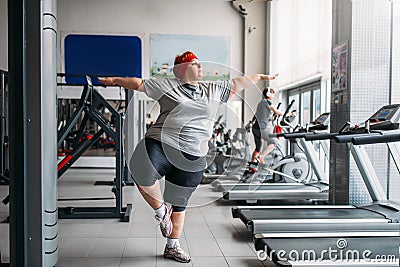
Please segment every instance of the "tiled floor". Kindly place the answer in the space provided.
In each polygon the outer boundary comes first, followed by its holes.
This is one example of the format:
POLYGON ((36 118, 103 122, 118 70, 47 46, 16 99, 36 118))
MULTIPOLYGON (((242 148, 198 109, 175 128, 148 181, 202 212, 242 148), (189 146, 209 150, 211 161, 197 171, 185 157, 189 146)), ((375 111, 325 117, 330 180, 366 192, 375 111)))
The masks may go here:
MULTIPOLYGON (((59 219, 59 267, 94 266, 98 267, 107 266, 112 267, 143 266, 197 266, 201 267, 246 266, 275 266, 270 262, 262 262, 258 260, 253 246, 251 234, 239 219, 233 219, 231 215, 231 207, 237 205, 220 199, 222 193, 214 192, 209 185, 201 185, 195 193, 190 203, 187 213, 184 230, 180 241, 183 248, 189 252, 192 257, 192 262, 187 264, 178 263, 172 260, 164 259, 162 255, 166 240, 162 237, 154 218, 154 212, 144 201, 139 194, 136 187, 128 186, 124 187, 124 204, 133 203, 133 209, 130 222, 121 222, 117 219, 59 219)), ((111 181, 114 176, 114 170, 106 169, 71 169, 60 178, 59 187, 59 199, 82 197, 112 197, 111 186, 94 186, 94 181, 111 181)), ((0 227, 0 246, 3 262, 9 260, 8 243, 8 224, 2 223, 0 227)), ((110 200, 87 201, 60 201, 59 206, 103 206, 112 205, 110 200)), ((1 206, 0 211, 0 220, 4 220, 8 216, 7 207, 1 206)), ((0 186, 0 198, 6 195, 7 187, 0 186)))

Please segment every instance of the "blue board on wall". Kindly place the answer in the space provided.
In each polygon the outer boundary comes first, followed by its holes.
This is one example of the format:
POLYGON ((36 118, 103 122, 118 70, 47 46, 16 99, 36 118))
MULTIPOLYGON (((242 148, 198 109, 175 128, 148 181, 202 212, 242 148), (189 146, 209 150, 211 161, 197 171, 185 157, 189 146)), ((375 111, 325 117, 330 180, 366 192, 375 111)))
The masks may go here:
MULTIPOLYGON (((86 83, 84 75, 101 76, 141 77, 142 66, 141 41, 137 36, 94 35, 69 34, 64 40, 65 70, 65 74, 83 75, 83 77, 70 76, 66 76, 65 80, 67 84, 77 84, 81 85, 86 83)), ((99 84, 98 80, 93 80, 93 84, 99 84)))

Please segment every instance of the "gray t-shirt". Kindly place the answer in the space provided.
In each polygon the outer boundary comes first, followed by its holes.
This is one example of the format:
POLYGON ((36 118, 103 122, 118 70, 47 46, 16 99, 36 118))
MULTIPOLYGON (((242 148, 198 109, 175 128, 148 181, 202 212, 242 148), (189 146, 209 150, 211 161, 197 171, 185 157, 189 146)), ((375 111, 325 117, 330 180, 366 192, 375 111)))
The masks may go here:
POLYGON ((268 128, 272 131, 272 119, 273 111, 270 110, 270 105, 272 105, 271 101, 267 99, 263 99, 258 103, 255 115, 258 123, 261 130, 268 128))
POLYGON ((212 135, 213 125, 217 115, 218 109, 221 103, 226 103, 229 97, 232 85, 232 81, 202 81, 194 85, 185 84, 177 78, 170 79, 166 78, 164 79, 144 79, 144 86, 146 94, 160 104, 160 113, 155 123, 147 130, 146 137, 155 139, 179 149, 182 151, 195 156, 205 156, 208 151, 208 142, 212 135))

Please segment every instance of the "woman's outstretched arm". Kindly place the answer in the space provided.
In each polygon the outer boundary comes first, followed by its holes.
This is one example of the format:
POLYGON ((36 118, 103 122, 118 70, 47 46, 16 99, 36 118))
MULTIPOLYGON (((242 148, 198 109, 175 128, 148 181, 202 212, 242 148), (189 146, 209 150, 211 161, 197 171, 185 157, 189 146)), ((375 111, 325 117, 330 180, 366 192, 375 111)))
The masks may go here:
POLYGON ((250 87, 256 84, 258 81, 263 80, 272 80, 276 78, 279 74, 275 73, 277 74, 270 75, 264 74, 256 74, 247 76, 243 76, 237 77, 232 79, 232 83, 233 83, 230 95, 230 97, 246 88, 250 87))
POLYGON ((102 83, 107 86, 117 85, 127 89, 135 90, 138 91, 143 92, 145 91, 143 83, 143 79, 134 77, 129 78, 119 77, 99 77, 98 80, 102 83))

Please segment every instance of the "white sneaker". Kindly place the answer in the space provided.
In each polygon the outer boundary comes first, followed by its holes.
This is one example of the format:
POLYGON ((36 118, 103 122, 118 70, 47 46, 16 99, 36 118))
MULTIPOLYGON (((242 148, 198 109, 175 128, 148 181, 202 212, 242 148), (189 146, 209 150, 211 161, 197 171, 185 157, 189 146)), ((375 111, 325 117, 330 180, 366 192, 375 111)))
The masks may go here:
POLYGON ((172 232, 173 228, 173 225, 171 219, 171 215, 173 211, 172 205, 165 203, 166 211, 166 212, 163 218, 161 218, 156 215, 155 214, 155 219, 158 221, 162 235, 165 237, 169 237, 172 232))
POLYGON ((191 258, 189 254, 184 251, 181 247, 176 244, 171 248, 169 248, 166 244, 164 252, 164 257, 167 258, 173 259, 176 261, 184 263, 187 263, 191 261, 191 258))

